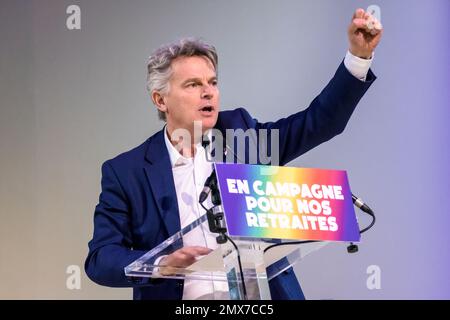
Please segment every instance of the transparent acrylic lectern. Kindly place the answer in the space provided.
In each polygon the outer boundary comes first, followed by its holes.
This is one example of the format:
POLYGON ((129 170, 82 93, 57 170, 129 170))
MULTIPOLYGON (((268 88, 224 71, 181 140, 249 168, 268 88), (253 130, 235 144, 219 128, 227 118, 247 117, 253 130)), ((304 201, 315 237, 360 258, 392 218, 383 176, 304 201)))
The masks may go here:
POLYGON ((297 244, 276 246, 264 252, 265 249, 272 245, 280 242, 280 240, 244 237, 230 237, 238 248, 238 252, 229 240, 224 243, 219 244, 215 241, 204 242, 200 241, 194 245, 211 248, 211 252, 198 258, 192 265, 184 268, 164 267, 164 257, 183 247, 187 241, 192 246, 192 241, 187 239, 195 232, 205 234, 209 233, 209 237, 215 237, 220 235, 209 232, 207 213, 199 218, 126 267, 125 274, 129 277, 142 277, 176 279, 185 279, 185 285, 192 281, 203 281, 205 292, 204 299, 221 300, 271 300, 268 282, 298 262, 308 254, 325 246, 329 242, 313 242, 306 244, 297 244))

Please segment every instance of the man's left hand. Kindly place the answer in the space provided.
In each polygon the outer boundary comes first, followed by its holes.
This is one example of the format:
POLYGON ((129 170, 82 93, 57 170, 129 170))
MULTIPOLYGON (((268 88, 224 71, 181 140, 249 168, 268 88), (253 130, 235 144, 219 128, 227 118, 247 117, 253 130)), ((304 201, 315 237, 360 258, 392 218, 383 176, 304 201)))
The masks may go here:
POLYGON ((350 47, 349 48, 350 53, 358 57, 365 59, 370 59, 382 36, 383 30, 380 23, 373 17, 362 9, 357 9, 354 14, 348 29, 348 35, 350 47))

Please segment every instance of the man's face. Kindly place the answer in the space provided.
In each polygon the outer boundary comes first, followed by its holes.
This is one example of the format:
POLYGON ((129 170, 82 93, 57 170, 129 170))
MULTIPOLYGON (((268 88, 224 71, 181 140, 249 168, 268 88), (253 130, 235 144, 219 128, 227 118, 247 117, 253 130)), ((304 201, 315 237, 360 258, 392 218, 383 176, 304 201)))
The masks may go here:
POLYGON ((203 132, 214 127, 217 120, 219 109, 219 90, 217 84, 216 73, 212 64, 206 57, 192 56, 194 57, 179 57, 172 62, 172 75, 169 81, 169 92, 163 96, 167 122, 169 131, 180 128, 185 128, 192 132, 194 121, 201 121, 203 132))

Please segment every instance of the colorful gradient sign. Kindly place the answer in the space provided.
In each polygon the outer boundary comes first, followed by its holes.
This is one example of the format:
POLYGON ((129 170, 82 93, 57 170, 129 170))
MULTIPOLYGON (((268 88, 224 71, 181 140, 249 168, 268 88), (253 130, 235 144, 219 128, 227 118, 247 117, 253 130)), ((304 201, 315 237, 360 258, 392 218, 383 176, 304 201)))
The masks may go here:
POLYGON ((356 242, 360 240, 359 228, 357 223, 346 171, 252 165, 217 163, 215 166, 229 235, 247 237, 301 240, 348 241, 356 242))

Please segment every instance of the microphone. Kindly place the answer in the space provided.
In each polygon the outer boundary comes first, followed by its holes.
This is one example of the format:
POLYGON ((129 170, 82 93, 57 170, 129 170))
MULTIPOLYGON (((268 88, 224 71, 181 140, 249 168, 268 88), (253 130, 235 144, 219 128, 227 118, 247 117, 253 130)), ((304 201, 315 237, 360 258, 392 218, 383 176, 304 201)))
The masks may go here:
MULTIPOLYGON (((207 179, 204 184, 204 187, 201 192, 199 198, 199 203, 202 204, 206 199, 211 191, 211 188, 216 177, 214 168, 213 166, 213 171, 207 179)), ((203 136, 202 137, 202 147, 206 150, 210 143, 209 137, 205 135, 203 136)), ((208 156, 208 152, 205 152, 206 156, 208 162, 209 161, 208 156)))
POLYGON ((204 186, 201 193, 200 194, 199 199, 199 203, 203 203, 205 201, 212 189, 213 185, 215 185, 216 175, 214 168, 212 172, 210 175, 206 180, 204 186))
MULTIPOLYGON (((366 231, 372 227, 375 223, 375 216, 373 211, 367 204, 366 205, 362 199, 356 196, 352 193, 352 200, 355 206, 357 207, 364 212, 370 215, 373 219, 370 225, 362 230, 360 230, 360 234, 364 233, 366 231)), ((352 242, 350 242, 350 244, 347 248, 348 253, 354 253, 358 252, 358 245, 357 245, 352 242)))
MULTIPOLYGON (((216 173, 214 167, 212 172, 205 182, 204 186, 201 193, 200 194, 199 199, 199 203, 202 204, 207 198, 209 194, 212 190, 217 192, 216 193, 215 195, 214 192, 212 198, 214 204, 220 204, 220 195, 218 194, 216 173)), ((208 137, 203 135, 202 140, 202 147, 206 149, 210 144, 211 143, 208 137)), ((225 150, 227 149, 231 151, 232 154, 236 157, 238 161, 242 161, 241 160, 226 143, 225 146, 225 150)))
POLYGON ((202 142, 201 144, 205 151, 205 153, 206 161, 210 162, 214 162, 213 161, 211 154, 211 141, 210 141, 208 136, 207 135, 203 135, 202 138, 202 142), (208 149, 209 147, 209 151, 208 149))
POLYGON ((210 145, 210 141, 208 137, 206 136, 202 136, 202 143, 201 143, 203 148, 205 149, 210 145))
POLYGON ((356 206, 363 211, 371 215, 373 214, 373 212, 371 208, 366 204, 364 202, 361 198, 359 198, 352 193, 352 200, 355 205, 356 206))
MULTIPOLYGON (((213 166, 213 170, 210 175, 205 182, 201 193, 200 194, 199 199, 199 203, 202 204, 207 198, 209 194, 212 190, 213 188, 217 188, 216 183, 217 185, 217 180, 215 170, 213 166)), ((203 134, 202 139, 202 147, 206 150, 208 146, 210 146, 211 142, 208 136, 203 134)), ((230 150, 233 155, 240 161, 241 161, 239 158, 227 144, 225 142, 225 151, 226 149, 230 150)), ((217 199, 217 194, 216 197, 213 197, 215 201, 213 202, 221 202, 219 201, 221 200, 217 199)), ((208 152, 206 152, 207 161, 211 161, 208 158, 208 152)))

